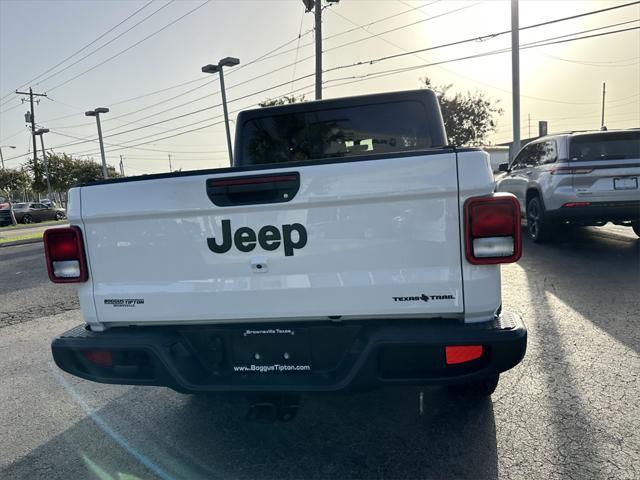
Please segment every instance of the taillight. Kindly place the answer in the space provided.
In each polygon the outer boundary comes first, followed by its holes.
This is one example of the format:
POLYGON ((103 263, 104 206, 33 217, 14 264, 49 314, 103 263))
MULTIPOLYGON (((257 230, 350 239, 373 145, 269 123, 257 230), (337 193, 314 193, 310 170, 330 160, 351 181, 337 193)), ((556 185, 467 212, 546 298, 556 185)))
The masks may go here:
POLYGON ((465 204, 465 220, 466 258, 472 264, 476 265, 487 264, 510 263, 517 261, 521 257, 520 216, 520 208, 516 197, 507 193, 497 193, 490 196, 469 198, 465 204))
POLYGON ((591 205, 591 203, 589 202, 569 202, 564 204, 563 203, 563 207, 571 208, 578 207, 586 207, 591 205))
POLYGON ((560 175, 581 174, 586 174, 591 173, 594 169, 583 168, 559 167, 550 169, 550 174, 555 175, 560 175))
POLYGON ((85 254, 81 230, 77 227, 73 227, 47 229, 43 236, 46 260, 49 278, 55 283, 68 283, 83 282, 88 279, 85 254))

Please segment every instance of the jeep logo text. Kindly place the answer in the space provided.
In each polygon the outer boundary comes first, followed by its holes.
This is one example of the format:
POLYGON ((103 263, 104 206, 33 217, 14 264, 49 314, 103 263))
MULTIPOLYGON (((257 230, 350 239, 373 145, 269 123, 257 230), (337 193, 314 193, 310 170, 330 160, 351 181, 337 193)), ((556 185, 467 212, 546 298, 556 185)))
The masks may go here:
POLYGON ((222 230, 222 236, 220 244, 217 242, 215 237, 207 238, 207 244, 209 249, 216 253, 225 253, 229 251, 234 243, 237 249, 242 252, 249 252, 255 249, 257 243, 263 249, 269 251, 277 250, 283 244, 285 256, 294 256, 294 250, 303 248, 307 242, 307 232, 304 226, 298 223, 282 225, 282 233, 276 226, 268 225, 261 227, 257 234, 252 228, 244 227, 238 228, 232 236, 230 220, 222 220, 221 224, 222 230))

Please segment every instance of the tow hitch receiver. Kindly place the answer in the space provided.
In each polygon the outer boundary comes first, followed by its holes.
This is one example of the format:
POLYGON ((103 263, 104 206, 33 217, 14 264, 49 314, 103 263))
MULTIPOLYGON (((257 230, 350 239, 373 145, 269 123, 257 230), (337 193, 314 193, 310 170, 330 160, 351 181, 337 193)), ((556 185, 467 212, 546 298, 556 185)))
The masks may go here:
POLYGON ((246 417, 247 421, 259 423, 264 423, 287 422, 293 420, 297 415, 300 405, 300 395, 276 394, 262 395, 254 397, 246 417))

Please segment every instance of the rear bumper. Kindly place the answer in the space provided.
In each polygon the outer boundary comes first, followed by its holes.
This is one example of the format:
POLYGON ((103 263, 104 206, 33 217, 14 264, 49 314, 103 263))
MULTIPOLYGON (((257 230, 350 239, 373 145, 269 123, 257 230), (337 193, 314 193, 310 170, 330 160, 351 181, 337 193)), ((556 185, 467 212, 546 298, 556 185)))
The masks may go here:
POLYGON ((619 222, 626 221, 640 221, 640 201, 625 201, 623 202, 592 202, 589 206, 562 207, 558 209, 545 212, 548 217, 554 220, 581 223, 604 222, 615 221, 619 222))
POLYGON ((283 323, 268 327, 261 325, 169 327, 120 327, 98 333, 88 331, 83 324, 54 339, 52 349, 54 360, 61 369, 79 377, 102 383, 165 386, 181 392, 237 391, 258 392, 299 392, 365 389, 389 384, 438 385, 459 383, 506 371, 519 363, 526 352, 527 332, 521 319, 512 313, 504 312, 495 321, 473 324, 463 324, 430 320, 404 321, 400 320, 351 322, 283 323), (446 365, 445 345, 483 345, 483 355, 479 358, 462 364, 446 365), (267 333, 274 329, 296 332, 298 345, 286 345, 293 337, 281 339, 267 333), (108 351, 113 365, 99 365, 106 358, 99 353, 90 362, 85 351, 108 351), (261 353, 260 364, 252 370, 253 356, 245 354, 254 350, 261 353), (248 340, 247 331, 265 332, 248 340), (282 358, 288 351, 292 352, 288 361, 282 358), (248 351, 246 341, 251 341, 248 351))

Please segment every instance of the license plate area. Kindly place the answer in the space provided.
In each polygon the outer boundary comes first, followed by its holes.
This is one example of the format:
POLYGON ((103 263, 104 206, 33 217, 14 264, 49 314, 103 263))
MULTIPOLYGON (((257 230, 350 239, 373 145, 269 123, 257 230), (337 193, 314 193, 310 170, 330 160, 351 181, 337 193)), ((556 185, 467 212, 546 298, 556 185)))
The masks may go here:
POLYGON ((638 189, 638 181, 637 177, 624 177, 620 178, 614 178, 613 183, 614 181, 614 189, 619 190, 625 190, 638 189))
POLYGON ((233 373, 263 374, 284 373, 303 373, 312 371, 310 339, 308 329, 300 329, 269 327, 256 327, 241 330, 234 332, 232 349, 233 355, 233 373))

